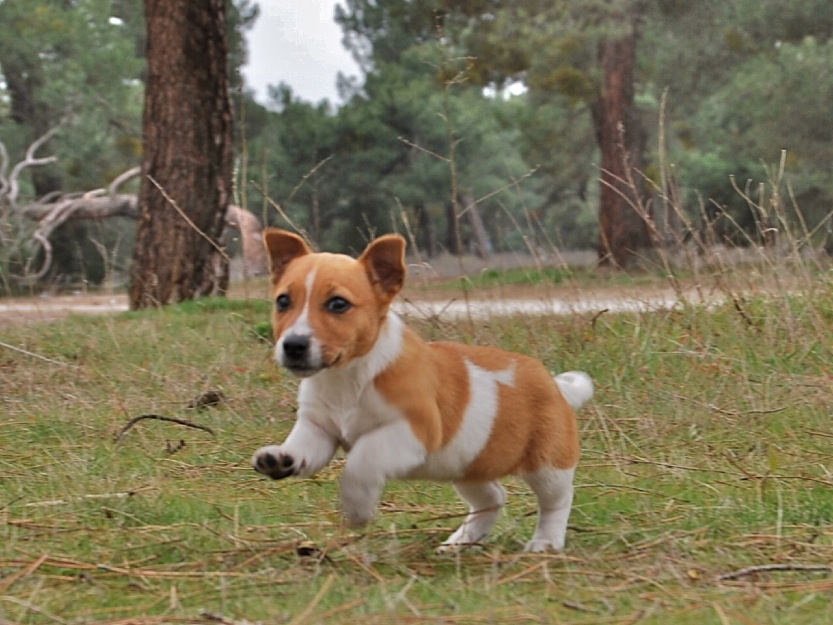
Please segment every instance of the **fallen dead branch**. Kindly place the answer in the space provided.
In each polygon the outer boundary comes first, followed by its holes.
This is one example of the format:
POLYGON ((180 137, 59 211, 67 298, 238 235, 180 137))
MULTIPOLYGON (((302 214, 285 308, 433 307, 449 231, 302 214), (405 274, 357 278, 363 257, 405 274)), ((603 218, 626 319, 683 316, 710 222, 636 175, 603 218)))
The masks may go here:
POLYGON ((215 433, 210 427, 183 419, 154 414, 144 414, 133 418, 124 426, 115 438, 115 444, 120 443, 130 429, 137 423, 143 420, 151 419, 169 422, 205 431, 213 436, 215 433))
MULTIPOLYGON (((20 188, 19 177, 26 168, 46 165, 57 160, 56 156, 36 157, 36 151, 58 131, 60 125, 47 132, 30 145, 23 160, 14 166, 10 174, 6 175, 10 161, 5 145, 0 141, 0 224, 7 224, 12 218, 37 224, 33 232, 27 236, 25 247, 26 260, 22 275, 13 275, 14 279, 23 284, 31 284, 41 279, 52 269, 53 249, 50 238, 59 227, 70 220, 102 220, 114 217, 124 217, 135 220, 141 216, 138 198, 135 194, 118 192, 122 186, 141 175, 140 167, 133 167, 117 176, 107 187, 79 193, 54 192, 22 206, 17 203, 20 188)), ((230 204, 226 213, 226 227, 239 231, 242 241, 244 264, 247 275, 256 276, 263 275, 267 270, 265 251, 260 242, 261 227, 260 220, 246 209, 230 204)), ((176 210, 181 210, 168 198, 176 210)))

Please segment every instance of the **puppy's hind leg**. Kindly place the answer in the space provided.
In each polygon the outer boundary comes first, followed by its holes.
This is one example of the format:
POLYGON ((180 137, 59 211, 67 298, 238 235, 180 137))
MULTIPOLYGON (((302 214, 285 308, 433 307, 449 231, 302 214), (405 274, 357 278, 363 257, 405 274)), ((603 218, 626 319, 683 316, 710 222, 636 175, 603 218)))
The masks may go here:
POLYGON ((467 545, 478 543, 490 532, 497 519, 506 499, 505 491, 498 481, 490 482, 455 482, 454 487, 457 492, 470 506, 470 512, 462 525, 447 539, 443 542, 439 549, 440 552, 452 550, 467 545))
POLYGON ((565 544, 567 525, 573 498, 573 478, 576 468, 566 469, 559 469, 552 467, 545 467, 537 471, 525 474, 521 476, 536 494, 539 504, 539 513, 537 527, 532 539, 525 545, 525 550, 531 552, 562 551, 565 544))

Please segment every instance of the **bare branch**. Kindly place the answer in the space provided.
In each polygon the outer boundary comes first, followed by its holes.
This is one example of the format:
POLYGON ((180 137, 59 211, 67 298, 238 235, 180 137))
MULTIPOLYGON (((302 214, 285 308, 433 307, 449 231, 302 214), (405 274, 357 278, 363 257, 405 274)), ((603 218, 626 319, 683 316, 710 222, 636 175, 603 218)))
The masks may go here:
POLYGON ((24 160, 16 164, 11 172, 8 183, 8 191, 6 196, 10 204, 14 206, 16 202, 19 191, 19 185, 18 180, 23 170, 28 167, 45 165, 57 161, 57 156, 41 157, 39 158, 35 156, 36 151, 58 131, 62 124, 59 124, 48 131, 32 143, 27 150, 25 156, 24 160))
POLYGON ((0 203, 6 195, 10 187, 7 175, 9 163, 9 159, 8 152, 4 143, 0 140, 0 203))
MULTIPOLYGON (((86 192, 82 194, 53 192, 36 201, 21 207, 10 206, 18 216, 38 223, 35 231, 29 238, 28 260, 21 275, 11 276, 23 284, 31 284, 42 278, 49 272, 53 259, 53 251, 49 239, 55 230, 70 219, 101 220, 113 217, 125 217, 136 220, 139 216, 138 197, 134 194, 118 193, 118 189, 132 179, 140 175, 140 167, 134 167, 117 176, 107 187, 86 192), (34 265, 39 258, 40 266, 35 270, 34 265)), ((226 215, 226 226, 238 230, 242 238, 244 265, 247 275, 261 275, 266 272, 268 263, 260 239, 262 227, 258 218, 253 213, 234 205, 229 205, 226 215)), ((182 214, 181 210, 165 195, 175 209, 182 214)), ((0 148, 0 158, 4 154, 0 148)))
POLYGON ((128 194, 117 194, 113 196, 92 196, 86 194, 80 197, 73 195, 64 196, 57 201, 48 202, 44 200, 24 206, 19 210, 19 214, 31 220, 39 222, 63 211, 70 211, 72 216, 78 219, 84 219, 97 220, 120 216, 134 219, 138 218, 137 196, 128 194))
POLYGON ((108 193, 110 196, 114 196, 122 185, 131 180, 139 176, 142 168, 137 166, 127 170, 115 178, 108 187, 108 193))
POLYGON ((45 276, 48 272, 51 266, 53 257, 52 248, 47 236, 36 230, 30 237, 38 243, 43 252, 44 258, 40 268, 36 271, 32 271, 32 266, 37 256, 36 251, 31 254, 25 263, 23 276, 12 274, 13 279, 25 284, 31 284, 36 282, 45 276))

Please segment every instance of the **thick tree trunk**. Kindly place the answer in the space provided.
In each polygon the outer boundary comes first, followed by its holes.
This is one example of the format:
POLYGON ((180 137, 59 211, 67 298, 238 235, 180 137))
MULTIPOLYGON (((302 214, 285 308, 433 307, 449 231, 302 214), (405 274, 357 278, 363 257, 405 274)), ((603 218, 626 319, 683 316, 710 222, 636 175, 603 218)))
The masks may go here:
POLYGON ((603 41, 600 45, 600 54, 603 73, 603 87, 600 101, 594 112, 597 136, 601 152, 601 180, 599 213, 600 233, 599 255, 602 263, 626 267, 638 251, 651 245, 645 220, 633 207, 643 205, 642 163, 643 140, 634 105, 634 71, 636 36, 633 32, 621 38, 603 41))
POLYGON ((209 293, 227 280, 227 261, 219 252, 227 207, 231 200, 232 138, 232 118, 227 75, 227 45, 225 29, 225 0, 202 0, 198 2, 172 2, 168 0, 145 0, 148 61, 143 129, 143 157, 139 204, 140 215, 129 290, 130 308, 135 309, 161 305, 209 293))

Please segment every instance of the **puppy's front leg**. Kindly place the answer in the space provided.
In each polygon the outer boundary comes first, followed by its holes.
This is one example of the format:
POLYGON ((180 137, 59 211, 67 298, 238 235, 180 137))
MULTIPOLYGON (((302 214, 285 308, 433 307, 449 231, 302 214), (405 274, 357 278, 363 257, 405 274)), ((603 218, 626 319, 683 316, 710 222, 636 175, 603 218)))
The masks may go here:
POLYGON ((357 440, 348 455, 340 483, 344 517, 347 524, 352 527, 359 527, 368 523, 374 516, 379 499, 387 481, 391 479, 405 477, 412 471, 424 463, 426 455, 425 446, 414 434, 409 424, 403 420, 382 426, 364 435, 357 440))
POLYGON ((289 435, 281 446, 271 445, 260 448, 253 454, 252 463, 255 470, 273 479, 280 479, 295 475, 305 477, 315 474, 331 460, 337 448, 338 443, 335 437, 320 426, 300 415, 289 435))

